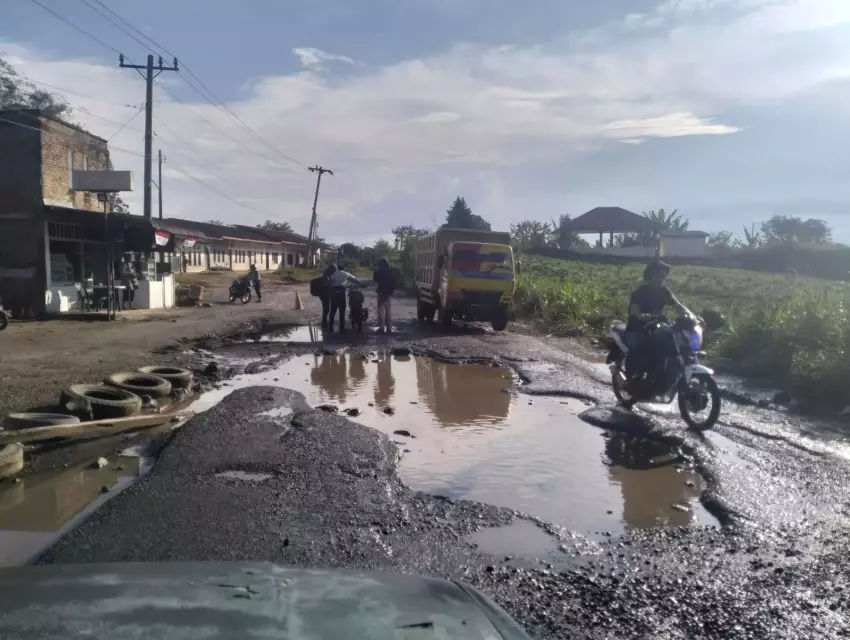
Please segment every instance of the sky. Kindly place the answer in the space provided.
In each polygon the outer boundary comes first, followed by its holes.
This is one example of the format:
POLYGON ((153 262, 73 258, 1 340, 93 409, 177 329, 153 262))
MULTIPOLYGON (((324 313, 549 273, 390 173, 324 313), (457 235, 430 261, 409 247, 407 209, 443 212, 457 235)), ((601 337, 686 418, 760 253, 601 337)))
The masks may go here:
POLYGON ((552 220, 565 213, 576 216, 596 206, 620 206, 630 210, 678 209, 696 230, 738 232, 777 213, 820 218, 831 224, 836 240, 850 242, 850 2, 843 0, 549 0, 316 0, 309 2, 285 0, 1 0, 0 55, 28 79, 57 87, 73 107, 70 119, 110 141, 115 168, 136 172, 136 191, 124 195, 134 213, 141 213, 144 81, 134 70, 118 68, 118 50, 132 63, 142 63, 148 53, 177 55, 181 72, 162 72, 154 88, 154 149, 165 153, 163 187, 165 216, 252 224, 269 219, 290 222, 296 231, 306 233, 317 179, 306 167, 320 165, 335 171, 323 177, 318 207, 319 235, 333 242, 371 242, 403 224, 434 228, 458 195, 498 230, 523 219, 552 220), (158 44, 152 45, 106 10, 104 5, 158 44), (94 40, 47 11, 44 6, 98 38, 94 40))

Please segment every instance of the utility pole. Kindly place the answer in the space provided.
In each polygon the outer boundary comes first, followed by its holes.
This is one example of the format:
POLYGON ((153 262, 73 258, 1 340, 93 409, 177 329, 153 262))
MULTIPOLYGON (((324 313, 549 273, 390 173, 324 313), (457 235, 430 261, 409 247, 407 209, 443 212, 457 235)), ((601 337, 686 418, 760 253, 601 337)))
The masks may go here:
POLYGON ((162 182, 162 163, 168 159, 163 156, 161 149, 158 152, 158 180, 157 184, 158 192, 158 199, 159 219, 162 220, 163 218, 163 205, 162 182))
POLYGON ((317 184, 315 193, 310 227, 308 239, 308 266, 311 267, 315 266, 315 246, 317 218, 317 204, 322 176, 325 172, 333 176, 334 171, 318 166, 309 167, 309 171, 318 173, 317 184))
POLYGON ((123 54, 119 54, 119 68, 129 68, 137 70, 146 82, 146 95, 145 108, 146 112, 144 141, 145 145, 144 186, 144 217, 150 219, 152 215, 151 188, 152 174, 152 135, 153 81, 162 71, 178 71, 178 63, 175 57, 173 61, 173 66, 164 68, 162 56, 158 57, 158 65, 154 66, 154 55, 148 54, 146 65, 135 65, 125 64, 123 54))

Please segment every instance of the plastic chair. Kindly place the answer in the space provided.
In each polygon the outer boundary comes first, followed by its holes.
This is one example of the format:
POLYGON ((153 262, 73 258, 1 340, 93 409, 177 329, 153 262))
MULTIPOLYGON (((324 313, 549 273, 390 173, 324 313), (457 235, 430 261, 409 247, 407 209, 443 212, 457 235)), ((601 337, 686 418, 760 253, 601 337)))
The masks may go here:
POLYGON ((92 305, 93 300, 92 295, 86 288, 84 284, 80 283, 75 283, 75 287, 77 291, 78 310, 85 311, 92 305))

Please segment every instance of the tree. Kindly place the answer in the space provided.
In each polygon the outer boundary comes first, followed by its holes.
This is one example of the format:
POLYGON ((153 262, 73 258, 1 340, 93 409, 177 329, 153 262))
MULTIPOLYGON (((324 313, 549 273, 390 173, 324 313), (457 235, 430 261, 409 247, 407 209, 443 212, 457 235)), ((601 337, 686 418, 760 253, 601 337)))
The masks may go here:
POLYGON ((58 118, 67 115, 70 106, 62 99, 46 91, 36 88, 33 84, 21 79, 12 65, 0 58, 0 109, 38 109, 46 116, 58 118))
POLYGON ((373 247, 374 253, 385 256, 392 252, 392 246, 387 240, 383 239, 379 239, 374 243, 373 247))
POLYGON ((471 209, 467 204, 464 197, 457 197, 452 206, 447 212, 446 221, 441 227, 446 228, 475 229, 490 231, 492 226, 480 216, 473 213, 471 209))
POLYGON ((410 239, 425 235, 430 232, 426 229, 418 229, 410 225, 404 225, 393 228, 392 232, 395 237, 394 245, 397 251, 402 251, 410 240, 410 239))
POLYGON ((761 232, 765 242, 770 243, 780 242, 786 244, 797 242, 820 244, 828 244, 831 240, 831 231, 826 222, 818 219, 810 219, 804 220, 798 217, 783 215, 775 215, 761 225, 761 232))
POLYGON ((734 233, 727 231, 722 231, 710 235, 707 244, 711 250, 717 253, 722 253, 727 252, 734 248, 735 244, 734 233))
POLYGON ((682 232, 687 230, 689 226, 689 221, 680 214, 679 214, 677 208, 668 214, 663 208, 658 210, 653 210, 643 213, 644 217, 653 222, 659 231, 663 231, 682 232))
POLYGON ((553 236, 553 231, 549 224, 543 222, 531 220, 526 220, 510 225, 511 237, 516 248, 520 250, 535 249, 543 248, 551 245, 553 236))
POLYGON ((258 228, 265 230, 275 231, 289 233, 293 233, 293 230, 289 222, 283 221, 277 221, 267 220, 263 223, 257 225, 257 229, 258 228))
POLYGON ((225 224, 222 220, 212 219, 205 222, 208 224, 220 226, 225 226, 225 224))
POLYGON ((567 227, 571 221, 571 216, 565 213, 560 215, 557 223, 553 220, 552 225, 554 238, 553 239, 553 244, 558 246, 562 249, 566 249, 570 248, 574 249, 589 248, 590 244, 576 233, 571 233, 569 239, 567 237, 567 227))
POLYGON ((744 241, 738 241, 739 246, 746 248, 753 249, 760 247, 763 243, 761 235, 755 231, 755 225, 753 224, 749 230, 745 226, 743 230, 744 234, 744 241))

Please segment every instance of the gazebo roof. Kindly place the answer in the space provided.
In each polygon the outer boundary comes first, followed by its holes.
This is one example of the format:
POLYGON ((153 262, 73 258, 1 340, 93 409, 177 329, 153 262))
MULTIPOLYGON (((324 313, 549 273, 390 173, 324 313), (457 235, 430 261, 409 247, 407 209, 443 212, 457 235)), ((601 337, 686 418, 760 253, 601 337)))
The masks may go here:
POLYGON ((621 233, 630 232, 634 233, 647 232, 652 232, 656 230, 656 226, 652 221, 645 217, 619 207, 596 207, 566 224, 565 230, 576 233, 616 232, 621 233))

